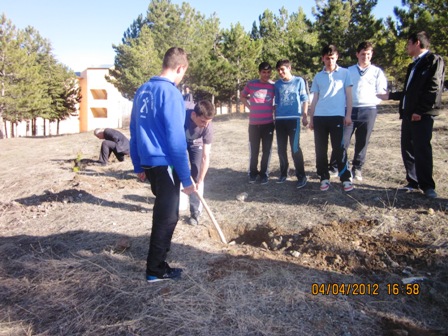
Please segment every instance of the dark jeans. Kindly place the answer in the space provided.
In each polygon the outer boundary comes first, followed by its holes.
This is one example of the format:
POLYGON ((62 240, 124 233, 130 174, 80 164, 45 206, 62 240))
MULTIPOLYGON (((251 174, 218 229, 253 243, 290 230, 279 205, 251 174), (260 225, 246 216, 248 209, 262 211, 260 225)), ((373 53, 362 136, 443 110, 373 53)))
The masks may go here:
POLYGON ((113 141, 108 140, 104 140, 102 143, 101 148, 99 159, 99 163, 107 164, 110 156, 112 152, 113 152, 119 161, 124 161, 124 156, 129 153, 121 153, 117 152, 116 147, 116 143, 113 141))
POLYGON ((313 117, 314 130, 317 174, 319 175, 321 181, 330 179, 328 161, 328 138, 330 138, 332 149, 332 155, 336 160, 338 170, 340 179, 342 182, 349 181, 351 177, 351 173, 348 169, 346 151, 343 142, 343 131, 344 117, 339 116, 319 117, 313 117))
MULTIPOLYGON (((365 163, 366 159, 367 148, 377 115, 377 107, 354 107, 352 111, 352 124, 348 126, 344 126, 344 133, 343 137, 344 147, 347 152, 350 146, 351 139, 354 133, 355 135, 355 146, 352 164, 352 170, 361 170, 365 163)), ((330 170, 337 170, 337 165, 335 157, 332 154, 330 161, 330 170)))
POLYGON ((359 108, 353 108, 352 113, 352 124, 344 127, 344 136, 343 138, 345 150, 348 151, 352 135, 355 134, 355 143, 354 154, 352 164, 352 170, 361 170, 366 160, 367 149, 372 131, 373 130, 377 114, 377 107, 361 107, 359 108))
POLYGON ((179 215, 179 203, 180 181, 175 171, 167 166, 158 166, 145 169, 145 173, 151 185, 151 189, 156 198, 155 199, 153 210, 153 219, 147 263, 147 267, 146 271, 147 275, 151 275, 162 276, 166 271, 166 265, 165 261, 167 252, 170 248, 172 236, 178 221, 179 215))
POLYGON ((403 118, 401 128, 401 146, 402 156, 406 172, 406 178, 408 182, 416 187, 419 186, 424 192, 428 189, 435 189, 435 183, 432 176, 433 174, 433 161, 431 141, 434 121, 433 117, 427 115, 423 115, 421 121, 411 121, 405 117, 403 118))
POLYGON ((300 179, 305 176, 303 153, 300 146, 300 119, 290 119, 288 120, 277 120, 275 124, 278 152, 280 164, 280 176, 285 178, 288 174, 289 163, 288 160, 287 152, 288 138, 294 164, 296 177, 300 179))
MULTIPOLYGON (((191 175, 195 183, 197 183, 199 176, 200 171, 202 162, 203 146, 188 146, 187 151, 188 149, 189 158, 191 169, 191 175)), ((200 205, 200 200, 196 193, 194 193, 189 196, 190 204, 190 212, 192 217, 198 218, 201 212, 200 205)))
POLYGON ((273 139, 274 129, 274 123, 259 125, 249 125, 248 132, 249 132, 250 154, 250 162, 249 173, 251 177, 255 177, 259 175, 262 177, 268 177, 269 172, 268 168, 271 155, 271 151, 273 139), (260 147, 260 140, 262 144, 262 155, 260 165, 260 170, 258 170, 258 159, 260 147))

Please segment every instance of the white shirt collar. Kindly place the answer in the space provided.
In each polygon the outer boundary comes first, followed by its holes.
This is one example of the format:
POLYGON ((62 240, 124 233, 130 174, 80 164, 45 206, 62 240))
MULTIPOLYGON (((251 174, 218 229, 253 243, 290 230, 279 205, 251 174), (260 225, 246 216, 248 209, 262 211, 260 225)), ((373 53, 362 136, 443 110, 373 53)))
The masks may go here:
POLYGON ((418 55, 419 56, 413 58, 413 61, 415 61, 422 57, 430 51, 428 50, 426 50, 424 51, 418 55))

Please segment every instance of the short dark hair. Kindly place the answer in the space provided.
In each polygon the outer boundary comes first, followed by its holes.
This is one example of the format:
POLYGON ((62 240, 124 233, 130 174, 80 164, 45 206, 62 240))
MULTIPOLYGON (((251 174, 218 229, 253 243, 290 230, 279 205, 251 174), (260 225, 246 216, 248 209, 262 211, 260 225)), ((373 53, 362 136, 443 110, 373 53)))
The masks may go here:
POLYGON ((357 48, 357 53, 361 52, 363 50, 367 50, 372 49, 373 51, 373 44, 371 42, 367 41, 364 41, 360 43, 357 48))
POLYGON ((287 59, 281 59, 283 60, 279 60, 276 64, 276 69, 278 70, 281 66, 285 66, 289 67, 291 66, 291 62, 287 59))
POLYGON ((409 36, 408 41, 410 40, 415 44, 418 40, 420 43, 420 48, 423 49, 429 49, 430 45, 430 36, 425 31, 421 31, 417 33, 413 33, 409 36))
POLYGON ((334 54, 338 55, 338 51, 336 46, 332 44, 331 44, 324 46, 321 52, 322 57, 323 56, 330 55, 334 55, 334 54))
POLYGON ((177 47, 173 47, 169 49, 168 49, 165 54, 163 60, 163 69, 170 69, 174 70, 175 69, 179 66, 188 66, 188 60, 186 52, 181 48, 177 47))
POLYGON ((194 111, 198 117, 203 116, 207 119, 212 119, 215 115, 215 108, 213 104, 210 101, 206 100, 201 100, 195 105, 194 110, 194 111))
POLYGON ((272 70, 272 69, 271 65, 267 62, 264 62, 260 63, 258 69, 260 73, 263 70, 272 70))

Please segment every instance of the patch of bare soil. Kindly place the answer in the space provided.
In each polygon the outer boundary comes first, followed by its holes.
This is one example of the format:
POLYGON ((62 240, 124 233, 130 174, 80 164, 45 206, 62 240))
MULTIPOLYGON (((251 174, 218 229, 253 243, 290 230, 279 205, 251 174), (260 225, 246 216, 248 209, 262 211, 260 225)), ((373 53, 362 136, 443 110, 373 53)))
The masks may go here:
POLYGON ((293 170, 286 184, 275 184, 274 179, 279 175, 275 141, 271 161, 271 180, 267 185, 247 184, 247 115, 217 116, 214 122, 216 133, 212 151, 212 160, 205 188, 205 198, 230 244, 223 245, 209 218, 203 213, 198 227, 187 225, 188 212, 183 211, 173 239, 168 261, 172 266, 185 268, 182 280, 148 285, 144 280, 144 276, 154 198, 147 183, 138 182, 129 159, 124 162, 113 161, 108 167, 95 166, 100 143, 91 133, 57 137, 8 139, 0 142, 0 231, 0 335, 377 335, 448 335, 448 177, 446 166, 448 159, 448 117, 444 114, 436 120, 433 141, 435 177, 439 198, 427 199, 419 192, 403 193, 397 188, 405 183, 399 145, 399 123, 395 106, 383 105, 370 144, 363 182, 356 182, 356 189, 349 194, 343 193, 339 181, 333 179, 329 192, 321 192, 315 170, 313 132, 302 129, 301 141, 309 183, 302 189, 296 189, 293 170))

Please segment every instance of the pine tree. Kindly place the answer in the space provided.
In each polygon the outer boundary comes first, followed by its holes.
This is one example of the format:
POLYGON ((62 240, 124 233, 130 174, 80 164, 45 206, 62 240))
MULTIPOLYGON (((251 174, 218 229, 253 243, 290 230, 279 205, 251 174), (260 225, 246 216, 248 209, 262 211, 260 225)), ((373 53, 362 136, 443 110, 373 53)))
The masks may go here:
POLYGON ((256 60, 259 59, 262 44, 260 40, 252 40, 249 34, 244 31, 244 27, 238 22, 234 27, 232 24, 230 30, 224 30, 220 41, 217 45, 215 52, 217 57, 221 60, 220 68, 226 72, 224 75, 226 80, 222 85, 220 92, 228 97, 235 97, 238 105, 239 103, 240 91, 247 81, 257 76, 257 65, 256 60))
POLYGON ((381 19, 376 19, 372 13, 373 9, 377 4, 378 0, 351 0, 351 15, 348 34, 347 33, 345 47, 347 50, 347 61, 345 65, 349 65, 357 63, 356 52, 357 46, 364 41, 369 41, 375 44, 378 40, 383 32, 383 25, 381 19))
POLYGON ((410 0, 402 0, 403 7, 394 7, 394 18, 390 16, 386 18, 384 32, 381 38, 381 42, 377 56, 385 66, 386 73, 389 74, 392 86, 392 90, 402 86, 404 81, 407 67, 410 61, 409 56, 406 51, 406 45, 408 37, 413 32, 424 31, 428 32, 431 37, 431 45, 430 49, 444 57, 446 63, 448 60, 448 34, 445 27, 448 20, 448 5, 446 1, 440 0, 424 0, 420 1, 410 0))
POLYGON ((398 36, 402 38, 407 38, 410 33, 421 31, 425 31, 430 35, 431 39, 432 50, 441 55, 448 56, 448 33, 446 27, 448 20, 448 3, 444 0, 402 0, 403 8, 394 7, 394 12, 398 21, 396 25, 398 36))
POLYGON ((189 51, 189 68, 183 81, 187 85, 191 87, 196 101, 203 99, 210 99, 214 104, 214 98, 220 86, 216 84, 223 79, 218 75, 219 71, 220 65, 214 57, 214 47, 219 39, 219 20, 214 15, 207 19, 203 18, 197 23, 197 25, 193 39, 196 41, 189 51))
POLYGON ((269 62, 273 68, 278 60, 287 58, 289 44, 287 32, 288 18, 288 13, 286 9, 282 8, 279 12, 280 15, 274 15, 274 13, 269 10, 265 10, 262 15, 259 16, 259 23, 258 28, 254 25, 252 32, 251 37, 256 40, 262 41, 262 49, 260 57, 257 61, 259 63, 263 61, 269 62))
POLYGON ((316 0, 316 8, 313 8, 313 13, 316 18, 314 29, 319 33, 320 47, 330 43, 336 45, 339 51, 339 56, 338 65, 347 66, 357 62, 356 55, 356 49, 358 44, 366 40, 374 42, 381 36, 383 27, 381 19, 377 19, 373 16, 372 11, 377 4, 377 0, 316 0))
POLYGON ((185 2, 180 6, 174 5, 168 0, 152 0, 148 7, 145 19, 138 18, 124 34, 122 44, 112 47, 116 50, 115 67, 110 72, 108 80, 115 85, 126 98, 132 99, 137 88, 152 76, 159 73, 164 54, 170 47, 177 46, 186 50, 189 56, 189 69, 183 82, 188 84, 195 90, 200 91, 200 95, 212 95, 214 91, 211 83, 204 81, 205 76, 200 75, 204 68, 211 65, 211 51, 219 31, 219 20, 213 16, 207 19, 185 2))
POLYGON ((151 77, 159 73, 161 68, 161 60, 155 47, 151 30, 147 26, 143 26, 137 38, 131 38, 121 45, 113 46, 116 53, 114 67, 109 70, 109 75, 105 78, 114 85, 126 99, 132 100, 137 89, 141 85, 151 77))
MULTIPOLYGON (((11 136, 14 136, 14 127, 17 122, 35 117, 37 112, 42 108, 42 98, 45 94, 41 85, 42 80, 39 73, 39 66, 37 63, 37 54, 30 49, 29 39, 24 32, 16 29, 12 22, 2 15, 1 20, 1 58, 0 73, 2 89, 0 100, 0 113, 2 118, 11 122, 11 136)), ((4 133, 8 134, 6 128, 4 133)))
POLYGON ((297 73, 309 80, 314 76, 316 66, 320 63, 320 57, 316 51, 316 47, 318 44, 318 36, 317 32, 313 31, 311 21, 307 19, 305 14, 302 8, 299 8, 298 12, 291 14, 287 27, 288 37, 287 57, 292 63, 297 73))
POLYGON ((343 60, 344 56, 348 55, 348 48, 345 47, 349 31, 351 16, 351 9, 349 1, 339 0, 316 0, 316 8, 313 7, 312 11, 316 19, 314 26, 315 31, 317 31, 319 36, 319 45, 318 47, 319 51, 324 45, 333 44, 337 46, 340 54, 340 62, 343 60))

